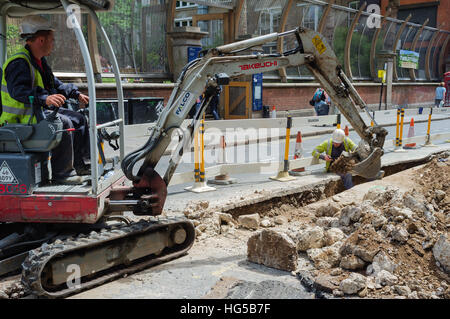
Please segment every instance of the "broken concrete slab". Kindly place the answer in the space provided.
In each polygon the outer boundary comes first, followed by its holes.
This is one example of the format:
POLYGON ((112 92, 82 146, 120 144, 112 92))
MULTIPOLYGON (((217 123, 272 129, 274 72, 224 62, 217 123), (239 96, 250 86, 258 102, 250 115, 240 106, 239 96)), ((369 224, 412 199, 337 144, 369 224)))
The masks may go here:
POLYGON ((252 262, 264 265, 265 266, 287 271, 292 271, 296 270, 298 256, 296 243, 286 234, 281 232, 269 229, 265 229, 256 233, 250 237, 247 243, 247 259, 252 262))
POLYGON ((259 214, 255 213, 255 214, 242 215, 238 217, 238 221, 240 225, 241 226, 248 229, 258 229, 260 222, 260 218, 259 214))

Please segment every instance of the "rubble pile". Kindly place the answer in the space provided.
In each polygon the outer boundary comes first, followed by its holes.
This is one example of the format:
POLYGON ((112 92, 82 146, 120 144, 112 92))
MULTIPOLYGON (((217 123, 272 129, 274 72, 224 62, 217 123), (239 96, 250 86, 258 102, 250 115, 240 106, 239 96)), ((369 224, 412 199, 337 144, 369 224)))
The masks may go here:
MULTIPOLYGON (((353 295, 357 294, 361 297, 376 298, 390 297, 403 298, 450 298, 449 282, 450 267, 450 238, 443 210, 435 210, 422 194, 416 191, 402 193, 396 187, 387 187, 374 187, 367 192, 362 203, 345 206, 331 217, 323 216, 324 212, 331 212, 335 210, 328 204, 317 208, 316 212, 319 217, 314 224, 304 226, 297 229, 284 230, 280 229, 280 233, 287 233, 296 243, 298 252, 307 254, 315 269, 312 273, 318 287, 336 296, 353 295)), ((264 251, 267 266, 270 254, 264 251)), ((270 260, 270 265, 283 262, 270 260)), ((248 252, 253 254, 252 248, 249 244, 248 252)), ((279 253, 272 258, 279 258, 283 254, 279 253)), ((256 233, 251 239, 257 238, 260 234, 256 233)), ((292 270, 286 267, 282 270, 292 270)))

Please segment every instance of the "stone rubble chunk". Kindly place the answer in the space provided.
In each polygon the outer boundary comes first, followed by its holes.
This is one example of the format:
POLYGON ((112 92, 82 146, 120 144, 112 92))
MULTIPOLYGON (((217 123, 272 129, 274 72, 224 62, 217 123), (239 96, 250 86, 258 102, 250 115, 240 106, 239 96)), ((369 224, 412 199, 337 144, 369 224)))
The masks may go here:
POLYGON ((356 206, 350 205, 345 207, 341 210, 341 214, 339 220, 340 224, 344 226, 348 226, 353 222, 357 222, 361 218, 363 214, 361 208, 360 208, 356 206))
POLYGON ((366 277, 358 273, 351 273, 349 277, 348 278, 341 281, 339 288, 344 294, 350 295, 355 294, 367 287, 366 286, 366 277))
POLYGON ((269 229, 264 229, 258 232, 257 232, 250 237, 247 243, 247 259, 252 262, 264 265, 268 267, 274 268, 287 271, 295 271, 297 267, 297 262, 298 256, 296 244, 287 234, 277 231, 269 229))
POLYGON ((409 234, 407 230, 405 228, 401 227, 397 227, 392 231, 391 235, 392 239, 400 243, 406 243, 409 238, 409 234))
POLYGON ((219 223, 223 223, 236 225, 236 223, 231 214, 220 212, 215 212, 214 214, 217 219, 218 219, 219 223))
POLYGON ((344 269, 350 270, 354 270, 363 269, 365 265, 365 262, 360 258, 354 255, 349 255, 342 257, 340 263, 340 267, 344 269))
POLYGON ((362 229, 360 228, 348 237, 344 242, 341 248, 340 252, 342 256, 349 255, 353 255, 357 256, 366 262, 372 263, 374 257, 380 250, 380 245, 375 244, 382 241, 380 234, 376 233, 374 229, 362 229))
POLYGON ((307 251, 308 258, 313 261, 314 265, 317 269, 328 269, 336 267, 339 265, 340 259, 341 257, 339 253, 339 249, 342 244, 341 242, 337 242, 331 246, 320 248, 312 248, 307 251))
POLYGON ((267 227, 272 227, 274 226, 270 219, 264 218, 266 219, 264 219, 260 222, 260 226, 262 227, 269 228, 267 227))
POLYGON ((409 299, 419 299, 417 291, 413 291, 413 292, 406 297, 409 299))
POLYGON ((285 216, 279 215, 274 218, 274 220, 275 224, 280 225, 286 224, 288 221, 288 220, 285 216))
POLYGON ((309 249, 314 248, 319 248, 323 247, 325 243, 324 232, 322 228, 318 226, 309 227, 301 231, 297 234, 297 246, 298 250, 303 252, 309 249))
POLYGON ((336 289, 332 291, 333 295, 333 296, 338 297, 343 297, 344 295, 344 294, 341 290, 337 289, 336 289))
POLYGON ((450 273, 450 238, 448 233, 446 234, 441 234, 435 244, 432 250, 433 251, 433 255, 437 262, 439 262, 441 268, 443 268, 446 273, 450 273))
POLYGON ((422 203, 417 200, 412 196, 409 194, 405 194, 403 200, 403 205, 408 208, 412 210, 414 212, 421 214, 425 213, 427 210, 426 206, 422 203))
POLYGON ((390 202, 398 202, 401 197, 401 193, 397 187, 393 187, 391 186, 385 187, 377 185, 378 186, 373 187, 364 195, 363 200, 369 200, 373 202, 373 206, 382 206, 390 202))
POLYGON ((381 251, 373 258, 373 260, 372 264, 367 267, 366 274, 369 275, 373 276, 377 276, 378 273, 383 270, 387 271, 391 273, 398 267, 385 252, 381 251))
POLYGON ((325 233, 325 237, 326 245, 329 246, 333 245, 333 244, 342 240, 346 237, 342 230, 341 230, 338 228, 329 228, 325 233))
POLYGON ((382 270, 378 272, 375 278, 376 285, 377 284, 383 286, 391 286, 396 285, 398 281, 398 277, 389 272, 385 270, 382 270))
POLYGON ((409 219, 413 218, 413 212, 411 209, 407 208, 400 208, 395 206, 391 206, 387 211, 388 214, 393 216, 396 217, 401 217, 409 219))
POLYGON ((253 230, 258 229, 260 222, 260 218, 259 214, 255 213, 256 214, 241 215, 238 217, 238 221, 241 226, 248 229, 252 229, 253 230))
POLYGON ((394 287, 394 291, 398 294, 406 297, 410 295, 411 294, 411 290, 408 286, 404 286, 396 285, 394 287))
POLYGON ((435 199, 439 202, 443 200, 446 196, 446 192, 442 190, 435 190, 435 199))
POLYGON ((331 202, 324 205, 320 206, 316 208, 315 213, 316 217, 331 217, 335 215, 339 210, 340 209, 338 204, 331 202))
POLYGON ((339 226, 339 218, 335 217, 321 217, 317 219, 316 224, 316 225, 321 227, 325 229, 331 228, 335 228, 339 226))
POLYGON ((381 228, 383 226, 387 223, 387 218, 380 214, 378 215, 376 215, 372 220, 372 224, 375 229, 381 228))

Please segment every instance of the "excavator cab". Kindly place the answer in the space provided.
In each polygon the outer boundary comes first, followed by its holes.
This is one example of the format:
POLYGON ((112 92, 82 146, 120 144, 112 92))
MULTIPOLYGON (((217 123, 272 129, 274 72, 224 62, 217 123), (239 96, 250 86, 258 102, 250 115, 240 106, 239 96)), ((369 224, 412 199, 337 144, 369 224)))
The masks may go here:
MULTIPOLYGON (((61 1, 27 1, 25 5, 19 1, 6 1, 0 0, 0 32, 6 35, 6 17, 17 18, 35 14, 66 14, 68 26, 70 24, 77 39, 84 60, 90 100, 88 111, 89 115, 90 150, 91 156, 90 162, 98 165, 91 165, 91 175, 86 184, 76 187, 65 185, 52 185, 49 181, 48 159, 52 149, 56 147, 60 141, 63 133, 62 124, 56 115, 57 109, 52 114, 45 116, 41 106, 33 102, 33 96, 30 102, 33 107, 33 115, 36 119, 37 124, 26 124, 8 123, 0 128, 0 163, 4 180, 0 187, 0 202, 6 198, 9 202, 13 200, 10 196, 28 194, 68 195, 77 194, 95 198, 124 176, 117 165, 124 153, 122 148, 119 154, 108 164, 101 146, 102 138, 106 134, 100 134, 100 130, 113 126, 118 128, 117 139, 123 146, 124 124, 123 94, 119 75, 117 61, 108 38, 97 17, 97 12, 111 10, 114 1, 103 0, 61 1), (96 100, 95 83, 89 50, 84 37, 76 13, 87 13, 94 22, 102 37, 110 60, 113 64, 116 81, 119 111, 119 118, 113 122, 96 125, 96 100), (112 171, 118 174, 107 174, 111 177, 107 182, 103 175, 112 171)), ((0 37, 0 61, 2 65, 6 60, 6 37, 0 37)), ((103 215, 95 208, 97 218, 90 218, 88 222, 95 222, 103 215)), ((9 221, 4 216, 5 212, 0 209, 0 221, 9 221)), ((82 217, 82 221, 87 222, 88 218, 82 217)), ((22 202, 22 198, 17 198, 18 202, 22 202)))

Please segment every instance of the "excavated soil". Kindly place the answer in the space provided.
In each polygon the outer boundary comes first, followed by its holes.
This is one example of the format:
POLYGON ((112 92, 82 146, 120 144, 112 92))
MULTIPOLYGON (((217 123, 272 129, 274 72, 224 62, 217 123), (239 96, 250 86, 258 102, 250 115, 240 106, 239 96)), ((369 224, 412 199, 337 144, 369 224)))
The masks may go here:
POLYGON ((330 171, 339 174, 344 174, 351 171, 356 164, 356 159, 346 157, 342 155, 339 158, 332 162, 330 166, 330 171))
MULTIPOLYGON (((364 267, 352 270, 341 268, 338 264, 328 268, 316 267, 305 253, 300 253, 299 266, 296 273, 301 279, 305 272, 315 284, 316 289, 325 291, 331 296, 348 298, 406 298, 433 299, 450 297, 450 277, 437 263, 432 249, 441 234, 447 234, 450 226, 450 159, 449 152, 435 156, 431 162, 389 176, 377 181, 361 184, 350 190, 334 195, 331 190, 337 191, 341 185, 331 184, 298 194, 276 198, 246 207, 236 208, 227 212, 207 212, 208 202, 203 202, 191 205, 183 212, 197 224, 197 240, 205 251, 208 241, 213 237, 217 247, 224 249, 237 249, 237 241, 245 245, 249 237, 256 231, 268 228, 291 234, 319 225, 323 227, 324 220, 329 219, 342 220, 344 208, 351 207, 362 210, 362 217, 352 220, 347 226, 337 225, 346 235, 342 243, 344 247, 358 246, 360 250, 385 254, 395 266, 391 273, 394 277, 393 283, 378 282, 379 278, 370 275, 368 269, 372 261, 364 263, 364 267), (365 288, 357 293, 348 295, 339 291, 339 283, 348 278, 352 272, 365 276, 367 283, 365 288), (246 229, 244 225, 239 225, 239 216, 256 213, 260 219, 260 226, 256 229, 246 229), (192 212, 197 212, 200 207, 206 208, 200 218, 192 218, 192 212), (379 217, 382 216, 383 224, 375 226, 379 217), (226 243, 233 238, 232 245, 226 243)), ((345 249, 341 249, 341 256, 346 255, 345 249)))

